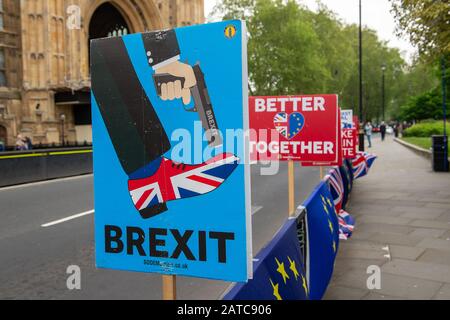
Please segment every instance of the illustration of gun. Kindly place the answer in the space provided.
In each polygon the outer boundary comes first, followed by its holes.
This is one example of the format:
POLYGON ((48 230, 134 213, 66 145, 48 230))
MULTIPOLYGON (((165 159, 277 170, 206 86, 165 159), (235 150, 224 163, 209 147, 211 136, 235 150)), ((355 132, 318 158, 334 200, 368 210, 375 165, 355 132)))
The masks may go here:
MULTIPOLYGON (((209 95, 204 77, 204 74, 201 69, 199 64, 194 64, 193 69, 197 84, 190 89, 194 102, 194 107, 190 109, 184 109, 189 112, 197 112, 202 123, 202 127, 206 132, 206 136, 210 147, 217 147, 223 144, 222 138, 220 135, 217 122, 209 95)), ((172 82, 179 80, 183 88, 185 79, 180 77, 177 77, 167 73, 164 74, 155 74, 153 77, 158 95, 161 95, 161 86, 163 83, 172 82)))

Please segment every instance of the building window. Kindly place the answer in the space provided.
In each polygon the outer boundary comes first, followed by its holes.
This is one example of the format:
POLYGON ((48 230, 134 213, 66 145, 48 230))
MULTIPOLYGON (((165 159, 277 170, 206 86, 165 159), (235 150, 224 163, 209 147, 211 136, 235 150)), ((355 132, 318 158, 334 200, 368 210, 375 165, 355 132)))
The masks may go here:
POLYGON ((0 87, 6 87, 7 85, 6 76, 5 57, 4 49, 0 49, 0 87))

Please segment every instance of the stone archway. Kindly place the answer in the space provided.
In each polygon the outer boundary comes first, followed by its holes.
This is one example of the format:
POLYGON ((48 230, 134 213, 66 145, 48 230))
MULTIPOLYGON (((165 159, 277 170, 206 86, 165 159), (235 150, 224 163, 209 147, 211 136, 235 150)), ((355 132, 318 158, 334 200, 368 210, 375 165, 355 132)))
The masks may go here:
POLYGON ((160 29, 167 27, 163 22, 158 9, 154 1, 142 0, 94 0, 89 2, 89 4, 86 8, 83 16, 85 17, 88 24, 87 25, 91 24, 93 16, 99 7, 106 3, 115 7, 115 8, 123 17, 130 29, 130 33, 134 33, 160 29))
POLYGON ((136 33, 167 28, 169 25, 164 23, 159 10, 154 1, 142 0, 81 0, 85 3, 82 7, 83 27, 83 31, 81 39, 80 48, 81 54, 80 58, 82 67, 82 76, 86 84, 85 88, 89 87, 90 76, 89 71, 89 39, 91 35, 89 33, 89 28, 96 12, 102 5, 107 4, 112 5, 118 12, 129 28, 128 33, 136 33))
POLYGON ((109 2, 105 2, 97 8, 91 18, 89 25, 89 41, 93 39, 114 36, 118 36, 125 35, 131 32, 130 27, 125 18, 119 10, 113 5, 109 2))

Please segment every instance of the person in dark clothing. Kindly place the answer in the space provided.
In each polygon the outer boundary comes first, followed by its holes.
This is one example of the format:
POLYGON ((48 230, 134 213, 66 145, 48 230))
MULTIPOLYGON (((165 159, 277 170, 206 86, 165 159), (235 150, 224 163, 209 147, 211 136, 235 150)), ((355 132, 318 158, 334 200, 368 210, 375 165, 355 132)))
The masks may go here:
POLYGON ((399 136, 399 123, 397 122, 396 124, 395 122, 394 129, 395 138, 398 138, 399 136))
POLYGON ((25 138, 25 143, 27 146, 27 150, 32 150, 33 148, 33 146, 31 138, 30 139, 27 135, 25 138))
POLYGON ((386 125, 384 121, 383 121, 380 126, 380 130, 382 141, 386 140, 385 139, 386 133, 386 125))

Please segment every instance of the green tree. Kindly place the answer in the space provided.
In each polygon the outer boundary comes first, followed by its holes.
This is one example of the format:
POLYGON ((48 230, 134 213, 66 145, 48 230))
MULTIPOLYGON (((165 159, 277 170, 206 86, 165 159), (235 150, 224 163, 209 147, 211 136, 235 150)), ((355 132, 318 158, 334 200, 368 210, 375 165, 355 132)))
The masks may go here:
MULTIPOLYGON (((332 12, 320 3, 318 12, 312 12, 294 0, 224 0, 215 7, 215 14, 219 14, 225 19, 242 19, 246 20, 250 36, 248 46, 250 86, 254 95, 308 94, 329 93, 339 94, 341 108, 358 110, 359 96, 358 45, 358 25, 346 25, 332 12)), ((382 92, 382 65, 386 65, 385 78, 385 102, 386 120, 398 118, 401 113, 400 106, 410 103, 410 96, 429 91, 437 86, 436 80, 433 76, 434 66, 419 60, 409 67, 403 59, 398 49, 388 47, 387 43, 379 39, 375 31, 363 28, 363 95, 364 118, 370 120, 381 120, 382 92)))
POLYGON ((324 54, 321 50, 321 42, 313 27, 313 23, 307 11, 297 5, 295 1, 282 1, 258 0, 254 8, 254 14, 248 24, 250 36, 249 45, 249 62, 250 78, 256 94, 263 94, 272 95, 301 93, 305 94, 322 92, 326 88, 326 84, 330 77, 324 58, 324 54))
POLYGON ((327 71, 328 75, 326 83, 326 91, 333 92, 342 95, 346 86, 352 75, 357 69, 357 52, 354 46, 357 44, 353 41, 354 36, 345 31, 345 25, 337 18, 335 14, 322 4, 319 4, 319 9, 317 13, 307 11, 313 24, 314 29, 320 41, 320 49, 322 58, 325 62, 325 67, 327 71))
POLYGON ((411 121, 418 121, 430 119, 442 119, 443 115, 442 102, 442 96, 439 87, 435 89, 418 96, 410 98, 407 104, 402 107, 401 110, 400 116, 402 120, 411 121))

